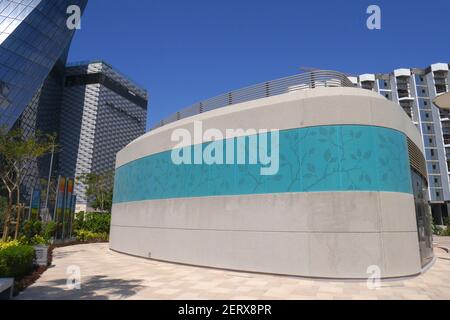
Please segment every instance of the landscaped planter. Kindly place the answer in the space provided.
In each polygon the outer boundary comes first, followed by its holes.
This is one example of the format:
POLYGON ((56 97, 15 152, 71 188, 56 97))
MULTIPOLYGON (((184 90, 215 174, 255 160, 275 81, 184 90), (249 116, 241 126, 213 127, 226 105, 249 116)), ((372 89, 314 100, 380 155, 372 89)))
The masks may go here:
POLYGON ((39 245, 34 247, 36 255, 36 264, 41 267, 46 267, 48 264, 48 252, 49 246, 41 245, 39 245))

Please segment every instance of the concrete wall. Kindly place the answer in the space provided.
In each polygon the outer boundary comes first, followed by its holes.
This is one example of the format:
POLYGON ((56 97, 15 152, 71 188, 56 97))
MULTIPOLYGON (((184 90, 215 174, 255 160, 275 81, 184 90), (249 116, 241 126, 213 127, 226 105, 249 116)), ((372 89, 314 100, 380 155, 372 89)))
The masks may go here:
MULTIPOLYGON (((374 265, 379 266, 383 277, 398 277, 420 273, 421 267, 416 218, 413 195, 409 192, 365 191, 338 191, 331 190, 322 192, 287 192, 272 194, 245 194, 131 201, 114 201, 111 240, 111 248, 121 252, 160 260, 238 270, 316 277, 343 278, 368 278, 367 267, 374 265)), ((350 88, 324 88, 300 91, 220 109, 174 123, 156 130, 138 139, 119 153, 117 163, 118 170, 131 162, 174 148, 170 136, 173 130, 180 127, 191 129, 194 120, 201 120, 205 129, 214 128, 221 130, 237 128, 274 129, 282 130, 332 125, 358 125, 388 128, 404 133, 422 150, 420 134, 400 107, 371 92, 350 88)), ((125 183, 143 183, 137 179, 125 183)))

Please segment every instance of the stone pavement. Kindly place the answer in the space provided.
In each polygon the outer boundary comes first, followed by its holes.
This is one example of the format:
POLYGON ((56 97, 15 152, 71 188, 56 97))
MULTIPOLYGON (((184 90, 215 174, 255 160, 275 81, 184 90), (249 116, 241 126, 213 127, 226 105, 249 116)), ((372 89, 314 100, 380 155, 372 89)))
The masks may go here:
POLYGON ((332 299, 375 300, 404 299, 441 299, 450 300, 450 255, 442 250, 436 249, 437 260, 433 267, 421 276, 407 279, 383 281, 379 290, 369 290, 364 281, 345 281, 315 280, 291 277, 244 273, 172 264, 137 258, 109 251, 108 244, 90 244, 61 248, 54 251, 53 266, 34 284, 16 299, 69 299, 73 300, 88 299, 154 299, 225 300, 240 299, 244 300, 281 299, 309 300, 316 299, 327 300, 332 299), (71 290, 67 288, 67 269, 71 266, 79 266, 81 271, 81 290, 71 290))

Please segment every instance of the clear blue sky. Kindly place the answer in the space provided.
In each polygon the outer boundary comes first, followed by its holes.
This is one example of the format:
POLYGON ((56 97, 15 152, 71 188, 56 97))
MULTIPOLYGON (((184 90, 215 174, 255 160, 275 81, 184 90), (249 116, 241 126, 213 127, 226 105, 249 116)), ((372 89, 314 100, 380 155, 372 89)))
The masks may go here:
POLYGON ((199 101, 234 89, 268 80, 299 73, 302 66, 337 70, 353 74, 388 72, 400 67, 424 67, 437 62, 450 62, 450 0, 368 0, 271 0, 178 0, 91 0, 82 20, 82 28, 75 37, 69 57, 70 61, 103 59, 148 89, 150 94, 149 113, 149 126, 179 110, 199 101), (366 28, 366 8, 373 3, 382 8, 382 31, 371 31, 366 28))

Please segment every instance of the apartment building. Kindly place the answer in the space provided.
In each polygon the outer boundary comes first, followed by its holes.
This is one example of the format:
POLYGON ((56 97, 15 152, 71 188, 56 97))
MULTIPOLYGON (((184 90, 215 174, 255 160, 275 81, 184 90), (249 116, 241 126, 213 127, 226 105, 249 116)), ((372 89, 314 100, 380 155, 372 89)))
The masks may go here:
POLYGON ((432 103, 437 97, 449 91, 450 76, 448 63, 435 63, 424 69, 416 68, 401 68, 385 74, 364 74, 357 77, 349 77, 355 86, 377 92, 390 100, 399 104, 408 115, 420 131, 425 149, 427 170, 429 183, 428 194, 435 222, 442 225, 444 219, 449 216, 450 206, 450 111, 440 109, 432 103))

